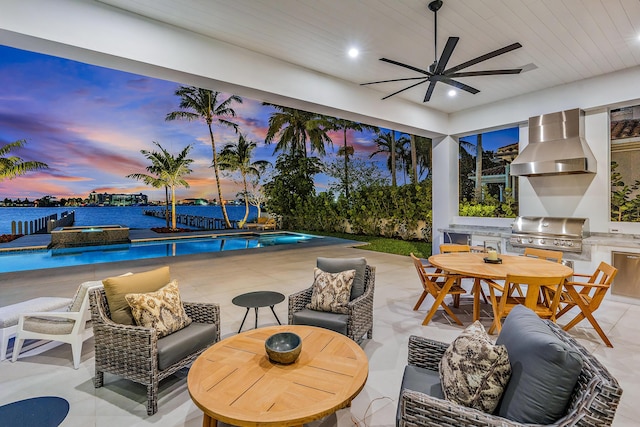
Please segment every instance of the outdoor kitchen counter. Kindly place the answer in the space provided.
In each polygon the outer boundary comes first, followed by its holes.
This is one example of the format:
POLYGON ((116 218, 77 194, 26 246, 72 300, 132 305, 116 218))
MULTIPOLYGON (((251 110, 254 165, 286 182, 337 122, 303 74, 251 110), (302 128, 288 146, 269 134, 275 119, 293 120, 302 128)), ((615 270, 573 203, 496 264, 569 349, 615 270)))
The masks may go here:
POLYGON ((446 228, 438 229, 439 232, 448 233, 455 233, 486 236, 493 237, 507 238, 511 236, 511 227, 498 227, 488 226, 466 225, 457 225, 453 224, 446 228))
POLYGON ((594 246, 601 246, 640 249, 640 235, 625 234, 619 233, 591 233, 590 237, 586 238, 582 243, 594 246))

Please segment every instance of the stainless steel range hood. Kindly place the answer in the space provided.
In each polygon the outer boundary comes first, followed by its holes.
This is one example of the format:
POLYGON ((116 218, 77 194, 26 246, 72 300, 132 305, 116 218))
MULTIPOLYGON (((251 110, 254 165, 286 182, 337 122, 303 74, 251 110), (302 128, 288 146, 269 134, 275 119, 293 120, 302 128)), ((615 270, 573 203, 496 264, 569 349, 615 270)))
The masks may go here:
POLYGON ((596 173, 596 160, 584 137, 584 112, 578 109, 573 109, 529 118, 529 143, 510 165, 510 174, 516 176, 533 176, 596 173))

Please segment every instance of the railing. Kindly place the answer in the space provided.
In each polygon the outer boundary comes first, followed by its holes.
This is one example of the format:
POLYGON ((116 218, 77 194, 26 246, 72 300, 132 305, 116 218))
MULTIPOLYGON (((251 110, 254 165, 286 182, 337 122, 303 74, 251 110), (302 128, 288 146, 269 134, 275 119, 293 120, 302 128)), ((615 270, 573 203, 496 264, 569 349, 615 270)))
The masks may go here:
MULTIPOLYGON (((221 230, 227 228, 224 219, 214 218, 185 214, 176 214, 176 223, 205 230, 221 230)), ((143 210, 144 215, 165 219, 165 210, 143 210)), ((237 220, 230 220, 231 228, 235 229, 239 228, 237 220)))
POLYGON ((73 225, 75 218, 75 211, 69 212, 66 211, 61 214, 60 220, 57 213, 39 218, 34 220, 26 221, 11 221, 11 235, 22 234, 26 235, 33 234, 43 234, 50 233, 55 227, 68 226, 73 225))

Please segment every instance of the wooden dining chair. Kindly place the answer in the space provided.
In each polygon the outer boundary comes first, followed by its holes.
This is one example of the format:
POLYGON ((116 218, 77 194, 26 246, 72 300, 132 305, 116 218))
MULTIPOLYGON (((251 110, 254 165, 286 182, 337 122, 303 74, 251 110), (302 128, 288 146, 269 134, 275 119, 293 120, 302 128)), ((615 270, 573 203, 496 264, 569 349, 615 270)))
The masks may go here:
POLYGON ((524 276, 508 274, 505 281, 504 286, 492 281, 488 280, 490 294, 494 317, 494 321, 489 331, 491 334, 495 329, 500 332, 502 327, 501 319, 507 316, 513 307, 521 304, 533 310, 538 316, 555 322, 561 295, 562 286, 565 280, 564 276, 550 277, 524 276), (521 285, 526 285, 526 292, 524 296, 515 296, 514 290, 521 285), (544 298, 540 298, 541 293, 547 296, 544 298), (496 295, 499 291, 500 295, 496 295))
POLYGON ((574 273, 574 277, 580 277, 587 278, 586 282, 582 281, 567 281, 564 285, 564 290, 561 294, 559 303, 562 307, 556 316, 558 318, 564 315, 577 306, 581 311, 570 322, 563 327, 566 332, 586 318, 594 328, 598 334, 608 347, 614 347, 594 317, 593 314, 599 307, 618 272, 618 269, 602 261, 593 274, 589 275, 578 273, 574 273))
MULTIPOLYGON (((476 251, 478 249, 464 244, 457 244, 445 243, 439 245, 440 253, 468 253, 476 251)), ((472 294, 477 290, 479 290, 482 296, 485 303, 488 303, 488 300, 484 291, 480 283, 480 279, 474 277, 474 284, 472 294)), ((454 298, 454 307, 459 307, 459 295, 454 298)), ((461 287, 462 281, 465 277, 460 276, 457 281, 457 285, 461 287)))
POLYGON ((444 298, 448 295, 455 297, 467 292, 456 283, 456 276, 444 273, 439 271, 429 264, 425 264, 417 257, 412 252, 410 255, 422 284, 423 291, 413 309, 414 311, 418 310, 427 296, 431 295, 435 300, 429 312, 423 321, 422 325, 427 325, 434 315, 440 305, 450 317, 459 325, 463 326, 462 322, 444 302, 444 298), (428 272, 427 269, 434 269, 434 272, 428 272))
MULTIPOLYGON (((524 251, 524 256, 542 259, 553 262, 560 263, 562 262, 563 253, 561 251, 557 251, 535 248, 527 247, 524 251)), ((525 294, 520 286, 516 286, 513 290, 514 292, 518 292, 519 296, 523 297, 525 294)), ((546 296, 542 293, 539 297, 543 298, 546 296)), ((546 300, 546 304, 550 304, 550 302, 546 300)))
POLYGON ((555 262, 560 263, 562 262, 563 252, 536 248, 527 247, 524 252, 524 256, 534 257, 537 258, 544 259, 555 262))

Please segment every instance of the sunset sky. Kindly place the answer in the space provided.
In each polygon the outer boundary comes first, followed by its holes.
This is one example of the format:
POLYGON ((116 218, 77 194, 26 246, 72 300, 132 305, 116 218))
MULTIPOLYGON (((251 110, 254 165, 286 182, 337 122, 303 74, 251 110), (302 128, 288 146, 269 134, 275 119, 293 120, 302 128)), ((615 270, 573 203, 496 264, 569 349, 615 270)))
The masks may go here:
MULTIPOLYGON (((61 198, 76 197, 86 198, 91 191, 114 193, 146 193, 151 200, 162 200, 165 192, 124 177, 132 173, 144 173, 148 163, 140 149, 154 150, 153 140, 176 155, 188 144, 195 145, 191 152, 193 173, 186 178, 191 187, 177 189, 177 198, 217 198, 211 165, 212 152, 205 122, 165 121, 167 113, 178 110, 179 98, 173 94, 180 84, 16 49, 0 45, 0 145, 26 138, 26 147, 14 153, 26 160, 36 160, 48 164, 49 169, 30 173, 25 176, 0 182, 0 200, 6 198, 34 199, 49 195, 61 198)), ((234 105, 240 130, 248 139, 258 143, 254 160, 263 159, 274 162, 274 145, 265 145, 264 140, 272 107, 263 106, 260 101, 244 98, 243 103, 234 105)), ((348 133, 349 144, 354 146, 356 155, 366 159, 376 148, 371 133, 348 133)), ((517 141, 517 132, 499 132, 492 138, 482 139, 486 150, 517 141)), ((230 129, 215 126, 214 132, 217 148, 237 140, 237 135, 230 129)), ((240 187, 228 176, 222 182, 224 197, 233 200, 240 187)), ((327 161, 335 157, 335 152, 342 143, 342 131, 331 135, 335 145, 323 160, 327 161)), ((319 191, 326 187, 327 177, 319 176, 315 185, 319 191)), ((379 155, 378 164, 385 164, 386 159, 379 155)))

